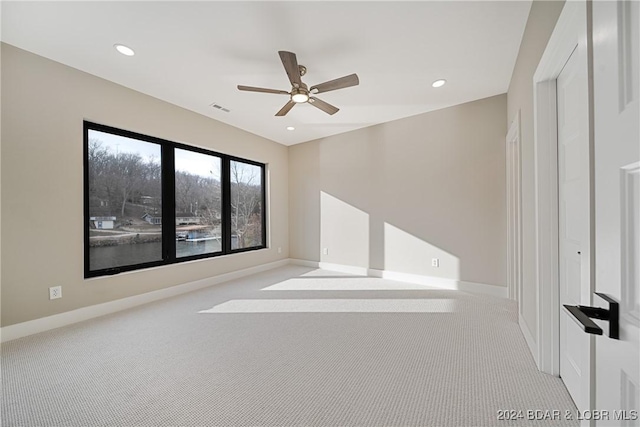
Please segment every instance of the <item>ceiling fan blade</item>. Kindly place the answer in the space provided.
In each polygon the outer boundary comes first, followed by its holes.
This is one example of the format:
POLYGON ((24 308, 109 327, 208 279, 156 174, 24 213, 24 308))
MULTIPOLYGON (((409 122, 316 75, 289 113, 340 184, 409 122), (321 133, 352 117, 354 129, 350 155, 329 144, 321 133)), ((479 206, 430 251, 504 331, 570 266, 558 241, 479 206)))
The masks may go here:
POLYGON ((293 107, 296 103, 290 100, 290 101, 281 108, 275 115, 276 116, 283 116, 287 114, 293 107))
POLYGON ((243 91, 260 92, 264 93, 281 94, 289 94, 289 92, 282 90, 269 89, 265 88, 254 87, 248 86, 238 85, 237 87, 238 89, 243 91))
POLYGON ((343 88, 354 86, 359 84, 359 79, 356 73, 316 85, 315 85, 310 88, 310 92, 314 93, 321 93, 343 88))
POLYGON ((332 115, 339 111, 339 109, 338 108, 319 99, 314 97, 310 97, 308 102, 312 105, 331 115, 332 115))
POLYGON ((295 53, 284 51, 280 51, 278 52, 286 72, 293 87, 301 87, 301 79, 300 72, 297 60, 295 53))

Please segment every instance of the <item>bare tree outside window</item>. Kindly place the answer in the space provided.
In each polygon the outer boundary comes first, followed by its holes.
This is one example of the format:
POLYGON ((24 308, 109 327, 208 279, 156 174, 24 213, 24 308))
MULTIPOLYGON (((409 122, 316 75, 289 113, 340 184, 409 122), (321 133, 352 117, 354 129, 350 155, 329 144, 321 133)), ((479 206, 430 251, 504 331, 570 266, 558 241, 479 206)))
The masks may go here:
POLYGON ((98 270, 162 260, 161 169, 161 147, 156 144, 101 132, 90 129, 88 149, 89 205, 89 242, 90 270, 98 270))
POLYGON ((263 245, 262 237, 263 233, 262 226, 263 222, 262 189, 262 171, 261 167, 237 161, 230 161, 231 219, 232 249, 249 248, 263 245))

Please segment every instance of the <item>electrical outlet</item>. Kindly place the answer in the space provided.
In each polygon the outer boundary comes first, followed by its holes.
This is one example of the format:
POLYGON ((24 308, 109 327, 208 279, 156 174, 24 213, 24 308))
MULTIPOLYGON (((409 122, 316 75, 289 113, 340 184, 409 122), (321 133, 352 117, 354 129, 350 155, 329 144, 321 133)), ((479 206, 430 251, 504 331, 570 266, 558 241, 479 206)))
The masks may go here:
POLYGON ((282 253, 282 248, 280 247, 278 247, 278 254, 282 253))
POLYGON ((324 255, 328 255, 329 253, 329 252, 328 248, 323 248, 323 253, 324 255))
POLYGON ((62 287, 60 286, 56 286, 54 287, 50 287, 49 290, 49 298, 50 300, 57 299, 62 297, 62 287))
POLYGON ((432 267, 439 267, 439 259, 437 258, 432 258, 432 267))

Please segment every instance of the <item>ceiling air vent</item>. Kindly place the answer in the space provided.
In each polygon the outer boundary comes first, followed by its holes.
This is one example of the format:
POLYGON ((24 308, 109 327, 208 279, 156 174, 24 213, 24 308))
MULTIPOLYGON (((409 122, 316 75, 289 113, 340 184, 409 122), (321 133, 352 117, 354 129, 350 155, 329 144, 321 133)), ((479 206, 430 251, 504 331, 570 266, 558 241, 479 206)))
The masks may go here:
POLYGON ((216 109, 220 110, 224 112, 230 112, 230 110, 226 108, 225 108, 218 104, 214 102, 215 103, 210 104, 210 106, 216 109))

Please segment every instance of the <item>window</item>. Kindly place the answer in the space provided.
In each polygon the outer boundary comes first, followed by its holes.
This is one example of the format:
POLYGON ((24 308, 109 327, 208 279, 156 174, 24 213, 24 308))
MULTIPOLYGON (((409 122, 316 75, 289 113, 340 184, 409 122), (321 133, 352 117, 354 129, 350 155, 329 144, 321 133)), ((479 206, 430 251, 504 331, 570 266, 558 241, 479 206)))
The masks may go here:
POLYGON ((262 167, 233 160, 230 164, 230 174, 231 184, 230 189, 232 250, 263 245, 263 231, 262 192, 263 184, 262 167))
POLYGON ((88 159, 89 257, 89 262, 92 270, 100 270, 120 267, 131 264, 143 264, 162 260, 162 230, 161 221, 162 215, 161 145, 94 130, 88 130, 88 159))
POLYGON ((84 123, 85 174, 85 277, 91 277, 256 249, 266 248, 265 181, 265 165, 255 162, 88 122, 84 123))
POLYGON ((221 176, 221 157, 180 149, 175 149, 175 210, 176 254, 178 258, 202 254, 222 252, 222 209, 221 176))

